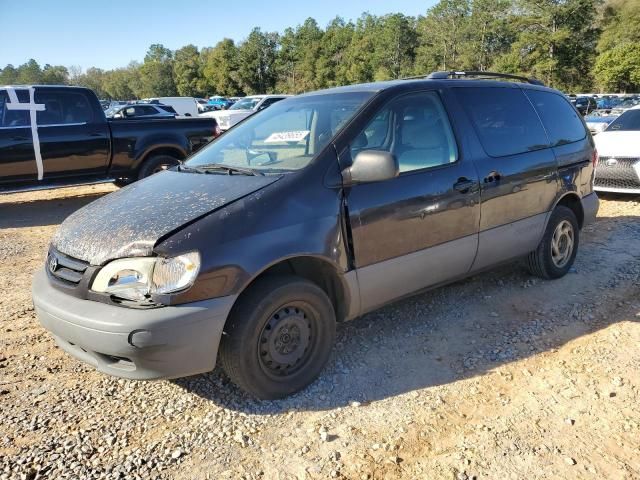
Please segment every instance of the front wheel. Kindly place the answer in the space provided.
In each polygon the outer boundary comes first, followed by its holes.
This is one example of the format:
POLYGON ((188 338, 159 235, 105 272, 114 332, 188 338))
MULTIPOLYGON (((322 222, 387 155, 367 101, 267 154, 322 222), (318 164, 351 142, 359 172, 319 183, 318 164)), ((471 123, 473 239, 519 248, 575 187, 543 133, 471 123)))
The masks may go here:
POLYGON ((312 282, 295 276, 267 276, 257 281, 239 300, 226 323, 220 349, 220 360, 223 368, 233 382, 246 391, 261 399, 275 399, 284 397, 305 388, 319 375, 329 358, 335 339, 336 320, 333 306, 324 291, 312 282))
POLYGON ((579 242, 579 226, 575 215, 572 210, 564 206, 557 206, 552 213, 541 241, 536 250, 530 253, 528 257, 528 269, 534 275, 548 279, 555 279, 564 276, 569 270, 573 264, 577 253, 579 242))

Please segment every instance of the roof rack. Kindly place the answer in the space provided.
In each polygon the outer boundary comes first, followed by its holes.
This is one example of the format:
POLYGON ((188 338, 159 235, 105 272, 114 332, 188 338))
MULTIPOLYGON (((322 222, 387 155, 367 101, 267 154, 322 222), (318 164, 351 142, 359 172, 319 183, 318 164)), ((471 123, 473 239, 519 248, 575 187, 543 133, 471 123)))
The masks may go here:
POLYGON ((530 84, 544 86, 543 82, 534 78, 503 73, 480 71, 436 71, 438 72, 433 72, 426 77, 428 79, 449 79, 470 78, 485 79, 502 78, 516 80, 530 84))

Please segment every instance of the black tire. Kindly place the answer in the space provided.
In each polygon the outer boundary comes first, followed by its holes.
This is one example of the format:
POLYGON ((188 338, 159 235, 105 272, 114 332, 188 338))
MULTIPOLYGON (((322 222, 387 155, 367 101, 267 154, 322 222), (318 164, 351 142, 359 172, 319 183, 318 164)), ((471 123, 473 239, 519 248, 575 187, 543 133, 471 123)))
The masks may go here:
POLYGON ((226 324, 219 351, 220 362, 227 375, 239 387, 260 399, 276 399, 285 397, 304 388, 316 379, 328 361, 335 339, 336 322, 334 309, 325 292, 312 282, 298 277, 277 275, 261 278, 245 292, 234 307, 226 324))
POLYGON ((117 179, 113 182, 114 184, 115 185, 120 188, 124 187, 132 183, 133 180, 132 180, 128 178, 119 178, 121 179, 117 179))
POLYGON ((144 161, 139 171, 138 179, 142 179, 166 169, 178 165, 180 160, 169 155, 160 154, 158 155, 154 155, 144 161))
MULTIPOLYGON (((537 248, 529 254, 527 261, 530 273, 539 277, 547 279, 556 279, 562 277, 569 271, 573 264, 578 250, 579 242, 579 226, 575 215, 572 210, 564 206, 557 206, 552 213, 544 234, 537 248), (564 235, 568 238, 569 230, 572 236, 571 251, 565 251, 561 248, 554 250, 554 242, 558 246, 558 242, 553 239, 561 240, 564 235), (565 233, 559 232, 559 236, 555 237, 557 228, 562 230, 566 228, 565 233), (560 255, 563 251, 565 255, 560 255)), ((569 243, 565 240, 565 244, 568 248, 569 243)), ((564 245, 560 241, 560 246, 564 245)))

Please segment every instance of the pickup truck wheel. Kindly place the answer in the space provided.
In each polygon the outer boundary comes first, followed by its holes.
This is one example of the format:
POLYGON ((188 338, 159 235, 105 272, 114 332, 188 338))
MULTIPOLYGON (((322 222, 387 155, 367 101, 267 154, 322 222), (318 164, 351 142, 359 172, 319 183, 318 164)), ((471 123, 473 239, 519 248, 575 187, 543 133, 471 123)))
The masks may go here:
POLYGON ((534 275, 548 279, 555 279, 564 276, 569 270, 573 264, 577 253, 579 242, 579 226, 575 215, 572 210, 564 206, 558 206, 553 211, 542 239, 536 250, 530 253, 528 257, 528 269, 534 275))
POLYGON ((154 174, 172 167, 178 165, 180 162, 180 160, 176 158, 169 155, 155 155, 145 160, 139 172, 138 179, 142 179, 154 174))
POLYGON ((233 382, 246 391, 261 399, 275 399, 284 397, 304 388, 317 378, 328 360, 335 338, 336 323, 334 309, 325 292, 312 282, 295 276, 269 276, 258 280, 239 300, 228 319, 220 347, 220 360, 223 368, 233 382))

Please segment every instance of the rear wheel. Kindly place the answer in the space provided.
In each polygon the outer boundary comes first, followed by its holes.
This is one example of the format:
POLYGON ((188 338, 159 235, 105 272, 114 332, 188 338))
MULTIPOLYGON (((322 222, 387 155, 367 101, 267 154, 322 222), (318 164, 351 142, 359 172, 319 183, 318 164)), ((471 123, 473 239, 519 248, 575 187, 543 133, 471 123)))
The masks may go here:
POLYGON ((528 267, 531 273, 542 278, 551 279, 559 278, 565 275, 573 265, 579 244, 579 226, 575 215, 572 210, 564 206, 558 206, 553 211, 542 239, 536 250, 530 253, 528 257, 528 267))
POLYGON ((293 276, 267 276, 257 281, 238 301, 225 326, 225 332, 220 347, 220 358, 222 366, 232 381, 246 391, 261 399, 275 399, 284 397, 302 389, 311 383, 320 373, 328 359, 335 339, 335 329, 336 323, 334 309, 325 292, 312 282, 293 276))
POLYGON ((180 160, 170 155, 155 155, 145 160, 139 172, 138 179, 144 178, 177 165, 180 163, 180 160))

